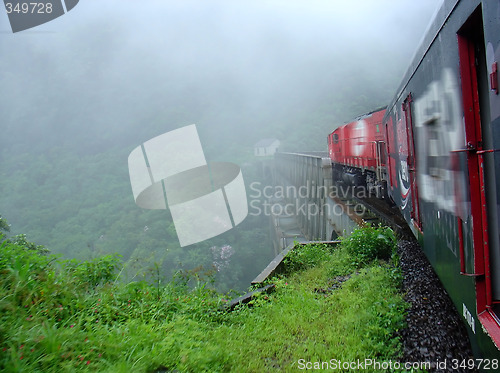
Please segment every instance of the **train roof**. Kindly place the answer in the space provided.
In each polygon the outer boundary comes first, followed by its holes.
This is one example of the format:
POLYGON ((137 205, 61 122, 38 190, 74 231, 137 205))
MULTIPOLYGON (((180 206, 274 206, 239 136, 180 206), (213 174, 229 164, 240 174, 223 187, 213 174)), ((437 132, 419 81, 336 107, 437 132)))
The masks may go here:
POLYGON ((371 116, 375 113, 377 113, 386 109, 388 107, 386 106, 382 106, 384 107, 380 107, 374 110, 364 114, 357 117, 353 120, 347 123, 350 123, 354 121, 359 121, 359 120, 367 118, 371 116))
POLYGON ((407 70, 403 77, 402 82, 399 87, 395 96, 387 108, 391 109, 400 97, 411 79, 422 62, 430 48, 448 19, 460 0, 442 0, 442 4, 436 11, 424 34, 407 70))
POLYGON ((383 106, 378 108, 374 110, 361 115, 348 122, 345 123, 337 127, 332 133, 347 127, 352 124, 361 120, 369 118, 375 114, 381 113, 382 115, 378 118, 377 119, 381 121, 384 115, 380 112, 387 110, 387 106, 383 106))

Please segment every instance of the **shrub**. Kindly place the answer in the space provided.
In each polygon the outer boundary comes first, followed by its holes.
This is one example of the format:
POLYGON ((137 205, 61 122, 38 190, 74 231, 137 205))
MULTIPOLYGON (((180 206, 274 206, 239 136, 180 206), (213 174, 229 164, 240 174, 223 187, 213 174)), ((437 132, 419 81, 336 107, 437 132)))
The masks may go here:
POLYGON ((329 259, 331 255, 329 246, 325 244, 321 244, 311 243, 303 245, 296 243, 294 248, 288 252, 284 260, 285 268, 285 272, 289 273, 309 268, 329 259))
POLYGON ((97 286, 111 281, 115 278, 117 270, 119 269, 121 264, 120 261, 121 256, 117 254, 100 257, 86 261, 79 261, 74 259, 61 262, 63 266, 70 278, 77 280, 78 283, 86 288, 93 288, 97 286))
POLYGON ((342 244, 352 256, 357 266, 362 266, 367 264, 376 259, 382 259, 387 260, 395 253, 397 245, 397 241, 392 229, 388 227, 380 227, 365 226, 355 230, 351 235, 342 239, 342 244))

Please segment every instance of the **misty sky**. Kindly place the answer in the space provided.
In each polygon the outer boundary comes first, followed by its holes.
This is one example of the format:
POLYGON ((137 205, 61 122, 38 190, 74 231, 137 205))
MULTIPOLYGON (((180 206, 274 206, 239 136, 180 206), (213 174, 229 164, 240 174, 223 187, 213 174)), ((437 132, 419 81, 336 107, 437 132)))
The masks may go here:
MULTIPOLYGON (((30 126, 37 126, 38 135, 61 136, 60 123, 65 122, 64 136, 79 136, 81 126, 98 127, 121 132, 130 128, 131 145, 172 128, 198 123, 208 135, 210 126, 220 125, 229 131, 250 127, 263 130, 257 135, 279 137, 287 130, 287 112, 292 118, 334 103, 334 90, 358 90, 362 95, 365 87, 352 87, 353 77, 385 74, 388 91, 397 85, 439 1, 431 0, 337 0, 295 0, 211 1, 207 0, 145 1, 82 0, 72 11, 49 23, 12 35, 5 11, 0 14, 0 59, 3 101, 1 126, 24 128, 21 134, 14 130, 8 131, 13 141, 22 141, 30 126), (172 122, 136 140, 137 130, 160 116, 171 118, 172 122), (273 120, 280 122, 281 132, 275 133, 266 129, 273 120), (191 112, 176 119, 174 114, 179 107, 191 112)), ((323 120, 331 120, 333 126, 349 119, 350 113, 323 120)))
POLYGON ((152 221, 141 222, 123 212, 140 213, 134 204, 128 176, 127 157, 134 148, 160 134, 195 123, 208 161, 230 161, 242 166, 252 161, 253 145, 262 138, 271 137, 281 139, 284 151, 326 150, 326 135, 339 125, 363 113, 389 103, 439 3, 435 0, 257 0, 221 1, 203 0, 147 1, 81 0, 73 10, 55 20, 32 29, 13 34, 5 11, 0 13, 0 212, 19 232, 44 245, 87 249, 103 235, 118 240, 109 246, 118 251, 124 232, 151 225, 152 221), (103 222, 94 227, 89 221, 103 222))

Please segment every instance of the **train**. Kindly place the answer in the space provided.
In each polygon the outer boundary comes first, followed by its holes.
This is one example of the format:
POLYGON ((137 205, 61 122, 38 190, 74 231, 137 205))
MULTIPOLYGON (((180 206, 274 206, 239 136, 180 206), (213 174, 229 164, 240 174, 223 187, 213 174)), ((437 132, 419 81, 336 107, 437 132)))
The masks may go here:
POLYGON ((328 149, 332 164, 333 178, 351 186, 364 186, 369 193, 381 198, 387 197, 387 160, 386 143, 382 125, 385 112, 384 107, 358 117, 353 121, 338 128, 328 136, 328 149))
POLYGON ((483 359, 500 359, 500 110, 498 62, 500 58, 500 2, 491 0, 444 0, 434 17, 394 97, 387 106, 357 118, 328 135, 328 147, 335 179, 350 185, 364 186, 375 195, 397 205, 463 319, 468 332, 475 357, 483 359))

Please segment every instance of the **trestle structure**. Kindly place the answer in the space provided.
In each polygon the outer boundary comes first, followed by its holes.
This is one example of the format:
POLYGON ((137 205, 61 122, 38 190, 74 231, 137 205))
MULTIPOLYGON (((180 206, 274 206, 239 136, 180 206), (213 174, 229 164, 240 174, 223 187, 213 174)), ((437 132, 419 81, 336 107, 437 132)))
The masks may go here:
POLYGON ((274 249, 277 254, 295 241, 302 243, 309 241, 329 241, 334 240, 340 235, 352 232, 362 221, 361 217, 354 213, 347 202, 343 199, 332 179, 332 164, 327 152, 306 152, 302 153, 275 153, 273 178, 274 191, 270 200, 271 221, 274 233, 274 249))

